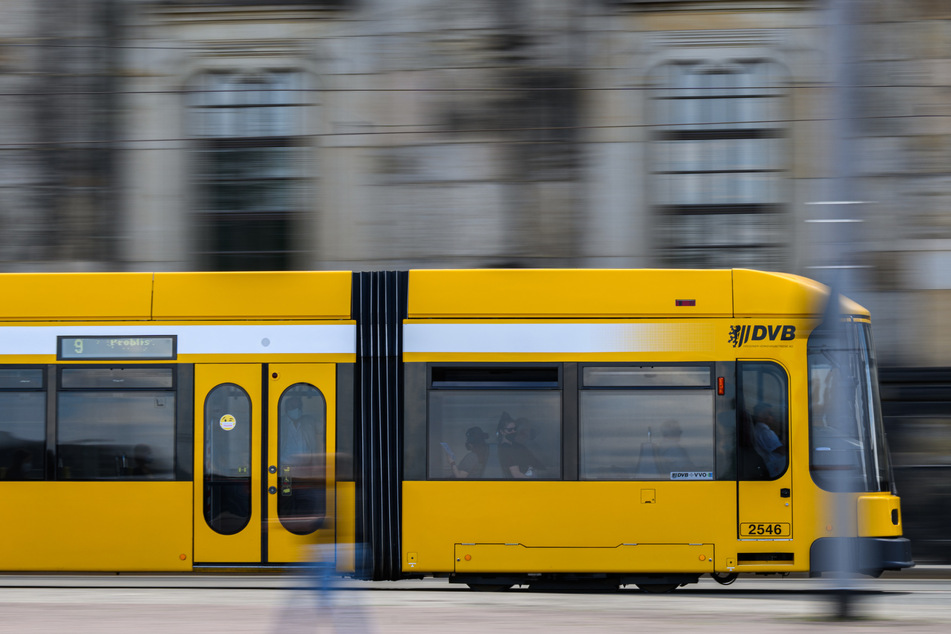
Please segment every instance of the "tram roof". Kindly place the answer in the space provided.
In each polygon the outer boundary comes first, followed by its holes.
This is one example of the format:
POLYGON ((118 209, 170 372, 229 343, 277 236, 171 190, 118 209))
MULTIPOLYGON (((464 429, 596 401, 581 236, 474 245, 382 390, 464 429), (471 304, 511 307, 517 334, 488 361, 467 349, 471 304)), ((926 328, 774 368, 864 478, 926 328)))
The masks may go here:
POLYGON ((0 321, 113 320, 184 320, 350 319, 352 274, 348 272, 177 272, 144 273, 29 273, 0 275, 0 321))
MULTIPOLYGON (((808 278, 790 274, 738 269, 707 270, 671 269, 485 269, 479 270, 410 270, 408 317, 412 319, 443 318, 686 318, 797 316, 817 316, 823 312, 829 296, 828 287, 808 278)), ((843 314, 868 316, 867 310, 845 297, 840 297, 840 309, 843 314)))
MULTIPOLYGON (((830 293, 826 285, 796 275, 739 269, 708 270, 612 269, 473 269, 469 270, 413 270, 409 272, 408 318, 413 319, 469 319, 678 318, 784 316, 814 316, 822 314, 830 293)), ((352 273, 344 271, 324 272, 13 273, 0 275, 0 321, 124 320, 186 320, 351 319, 352 273)), ((840 309, 843 314, 868 316, 868 310, 841 296, 840 309)))

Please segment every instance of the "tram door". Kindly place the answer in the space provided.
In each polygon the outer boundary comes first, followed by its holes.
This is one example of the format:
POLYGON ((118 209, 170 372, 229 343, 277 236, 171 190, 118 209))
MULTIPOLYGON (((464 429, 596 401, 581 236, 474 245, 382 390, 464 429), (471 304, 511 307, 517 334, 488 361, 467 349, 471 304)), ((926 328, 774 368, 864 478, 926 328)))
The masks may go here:
POLYGON ((198 364, 195 369, 195 377, 194 562, 199 563, 279 563, 297 561, 308 555, 302 548, 311 542, 333 542, 333 482, 326 475, 334 473, 334 461, 326 449, 333 446, 334 364, 198 364))
POLYGON ((792 513, 793 495, 791 465, 789 460, 790 438, 790 421, 787 374, 780 364, 764 361, 741 361, 737 363, 738 381, 737 459, 738 469, 738 538, 743 539, 766 540, 788 540, 792 538, 792 513))
POLYGON ((331 448, 335 447, 335 366, 331 364, 270 364, 268 368, 268 384, 267 495, 267 562, 297 562, 308 555, 304 547, 316 543, 334 543, 334 487, 335 460, 331 448))
POLYGON ((196 563, 257 563, 261 562, 262 508, 260 491, 263 483, 262 471, 259 467, 261 440, 262 367, 258 364, 229 364, 225 365, 195 365, 195 415, 194 522, 195 526, 194 559, 196 563))

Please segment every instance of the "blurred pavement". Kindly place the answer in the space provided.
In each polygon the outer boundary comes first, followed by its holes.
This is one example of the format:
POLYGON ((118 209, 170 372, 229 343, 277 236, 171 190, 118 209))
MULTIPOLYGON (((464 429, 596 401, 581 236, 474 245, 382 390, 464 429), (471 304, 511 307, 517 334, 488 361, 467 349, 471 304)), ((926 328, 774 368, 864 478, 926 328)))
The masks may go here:
POLYGON ((0 576, 0 633, 107 633, 168 634, 342 632, 370 631, 384 633, 450 632, 454 634, 519 632, 675 632, 694 631, 775 633, 836 630, 847 632, 947 632, 951 627, 951 584, 947 567, 923 567, 912 576, 863 581, 857 601, 858 620, 833 621, 828 580, 797 578, 742 578, 726 589, 707 579, 667 595, 646 595, 630 588, 614 593, 541 593, 522 590, 500 593, 474 592, 441 579, 410 580, 397 582, 345 582, 334 598, 338 607, 331 622, 314 607, 313 594, 296 587, 298 579, 271 575, 257 576, 170 575, 166 576, 100 575, 0 576))

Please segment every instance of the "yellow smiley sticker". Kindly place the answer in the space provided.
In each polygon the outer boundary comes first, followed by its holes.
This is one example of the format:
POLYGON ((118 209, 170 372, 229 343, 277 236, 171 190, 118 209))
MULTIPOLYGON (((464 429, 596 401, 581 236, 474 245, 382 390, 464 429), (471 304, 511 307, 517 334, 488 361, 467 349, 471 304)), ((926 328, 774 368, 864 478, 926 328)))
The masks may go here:
POLYGON ((228 431, 232 430, 236 426, 236 421, 235 417, 229 414, 225 414, 220 418, 219 423, 220 426, 223 430, 228 431))

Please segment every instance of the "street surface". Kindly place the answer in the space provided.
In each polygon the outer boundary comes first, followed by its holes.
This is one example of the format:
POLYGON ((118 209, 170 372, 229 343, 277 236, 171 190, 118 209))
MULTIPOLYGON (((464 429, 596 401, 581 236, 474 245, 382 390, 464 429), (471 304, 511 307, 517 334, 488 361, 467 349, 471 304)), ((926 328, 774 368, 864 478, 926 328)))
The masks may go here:
POLYGON ((474 592, 441 579, 373 583, 344 581, 329 596, 335 607, 316 606, 320 595, 301 588, 301 579, 290 576, 260 575, 217 576, 61 575, 0 575, 0 633, 90 633, 157 634, 347 632, 409 633, 544 632, 753 632, 775 634, 790 632, 936 632, 951 632, 951 580, 935 574, 860 581, 855 620, 835 621, 829 580, 797 578, 742 578, 725 588, 708 579, 664 595, 642 594, 632 587, 613 593, 544 593, 518 589, 501 593, 474 592))

